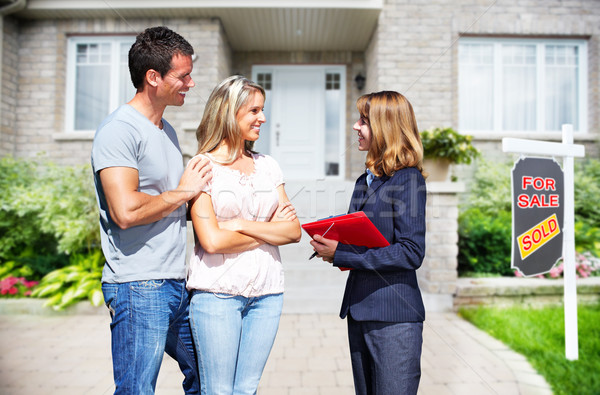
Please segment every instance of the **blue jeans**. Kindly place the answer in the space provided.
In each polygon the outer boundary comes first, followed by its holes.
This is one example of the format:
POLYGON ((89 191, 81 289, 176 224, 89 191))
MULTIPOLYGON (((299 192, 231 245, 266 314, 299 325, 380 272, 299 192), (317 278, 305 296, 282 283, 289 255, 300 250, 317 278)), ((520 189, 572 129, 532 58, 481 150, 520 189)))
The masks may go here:
POLYGON ((406 322, 398 323, 392 322, 356 321, 348 314, 348 335, 356 395, 387 395, 392 394, 413 395, 417 393, 421 375, 420 361, 422 348, 422 338, 423 322, 406 322))
POLYGON ((183 280, 151 280, 116 284, 102 283, 105 302, 110 311, 112 319, 111 327, 113 368, 115 387, 115 394, 154 394, 156 383, 164 352, 175 359, 184 375, 183 387, 185 394, 199 394, 200 390, 195 352, 189 322, 189 303, 190 297, 183 280))
POLYGON ((283 303, 283 293, 250 298, 199 291, 194 291, 191 302, 190 317, 194 339, 197 351, 202 393, 204 395, 256 394, 259 382, 277 332, 283 303))

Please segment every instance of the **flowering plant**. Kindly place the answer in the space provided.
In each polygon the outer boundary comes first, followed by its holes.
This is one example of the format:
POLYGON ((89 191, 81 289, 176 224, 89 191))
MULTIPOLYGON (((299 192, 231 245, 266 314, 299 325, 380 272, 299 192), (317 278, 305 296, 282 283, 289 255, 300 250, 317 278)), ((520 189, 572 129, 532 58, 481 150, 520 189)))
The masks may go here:
MULTIPOLYGON (((600 258, 595 257, 589 252, 582 253, 576 253, 575 261, 576 269, 576 278, 585 278, 600 274, 600 258)), ((562 259, 547 273, 534 276, 540 278, 559 278, 563 276, 564 268, 564 263, 562 259)), ((515 274, 516 277, 523 277, 523 275, 516 269, 515 274)))
POLYGON ((463 164, 470 164, 472 160, 479 156, 480 152, 472 144, 472 136, 461 134, 451 128, 438 128, 440 127, 429 130, 423 130, 420 134, 424 152, 424 159, 446 158, 450 163, 463 164))
POLYGON ((33 289, 38 283, 38 281, 28 281, 23 277, 16 277, 10 276, 0 281, 0 297, 26 297, 31 295, 33 289))

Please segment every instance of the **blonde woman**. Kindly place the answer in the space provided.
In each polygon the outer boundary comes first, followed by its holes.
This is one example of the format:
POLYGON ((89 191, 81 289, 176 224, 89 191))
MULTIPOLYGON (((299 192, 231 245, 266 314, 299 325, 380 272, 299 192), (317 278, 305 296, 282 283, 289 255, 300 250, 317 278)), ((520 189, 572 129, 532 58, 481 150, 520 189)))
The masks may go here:
POLYGON ((420 361, 422 345, 422 331, 425 312, 415 272, 421 266, 425 252, 425 218, 426 190, 422 167, 423 150, 412 106, 404 96, 394 91, 383 91, 362 96, 356 101, 360 119, 353 125, 358 134, 359 151, 367 151, 366 172, 357 179, 348 212, 363 210, 391 245, 381 248, 370 248, 344 244, 316 235, 311 243, 318 255, 335 266, 351 268, 345 289, 340 316, 348 319, 348 333, 356 394, 416 394, 420 379, 420 361))
POLYGON ((299 242, 301 235, 300 224, 285 192, 282 173, 274 158, 256 153, 252 150, 253 144, 259 137, 261 125, 266 122, 263 112, 265 93, 262 87, 240 76, 232 76, 220 83, 210 95, 197 134, 200 155, 208 157, 213 162, 213 179, 191 205, 192 220, 197 240, 188 275, 188 289, 193 290, 190 308, 191 326, 197 352, 202 394, 255 394, 277 331, 283 302, 284 280, 278 245, 299 242))

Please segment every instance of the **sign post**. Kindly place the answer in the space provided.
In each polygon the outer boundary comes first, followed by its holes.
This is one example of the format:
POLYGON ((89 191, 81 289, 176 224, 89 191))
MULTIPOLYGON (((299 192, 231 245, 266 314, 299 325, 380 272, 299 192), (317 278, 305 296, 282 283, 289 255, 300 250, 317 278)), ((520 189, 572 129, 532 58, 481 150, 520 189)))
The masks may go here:
MULTIPOLYGON (((585 146, 573 144, 573 132, 572 125, 562 125, 562 143, 558 143, 510 138, 503 138, 503 152, 549 156, 563 156, 564 189, 563 208, 564 215, 562 229, 563 238, 562 247, 562 252, 564 267, 564 305, 565 327, 565 352, 567 360, 578 360, 577 305, 574 228, 574 157, 585 157, 585 146)), ((550 225, 551 217, 546 220, 546 232, 548 240, 552 239, 550 231, 552 225, 550 225)), ((546 182, 542 183, 538 182, 537 187, 551 189, 552 185, 546 182)), ((526 186, 530 186, 530 181, 523 181, 526 186)), ((528 199, 529 204, 534 199, 528 199)), ((540 232, 543 225, 539 225, 540 232)))

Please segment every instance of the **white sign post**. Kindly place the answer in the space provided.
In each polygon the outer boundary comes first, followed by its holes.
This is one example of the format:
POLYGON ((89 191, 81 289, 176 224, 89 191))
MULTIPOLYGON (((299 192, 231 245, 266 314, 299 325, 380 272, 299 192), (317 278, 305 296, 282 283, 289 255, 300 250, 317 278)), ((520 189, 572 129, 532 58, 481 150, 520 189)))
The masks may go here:
POLYGON ((515 153, 552 156, 563 156, 564 186, 564 217, 563 232, 564 294, 565 338, 565 353, 568 360, 578 360, 577 302, 574 227, 574 157, 585 157, 585 146, 573 144, 573 130, 572 125, 566 124, 562 126, 562 143, 540 141, 511 138, 503 138, 503 151, 515 153))

